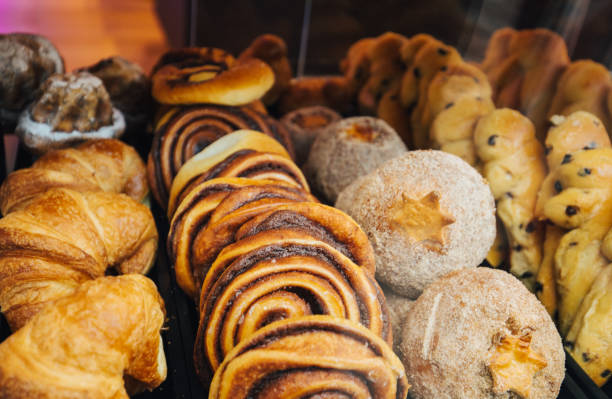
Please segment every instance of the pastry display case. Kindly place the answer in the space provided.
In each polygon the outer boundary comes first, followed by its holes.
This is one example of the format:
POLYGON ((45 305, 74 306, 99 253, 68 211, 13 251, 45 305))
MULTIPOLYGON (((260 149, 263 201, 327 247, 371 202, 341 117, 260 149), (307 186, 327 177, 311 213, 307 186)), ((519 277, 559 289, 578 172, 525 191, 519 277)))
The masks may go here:
MULTIPOLYGON (((150 386, 125 372, 126 391, 142 398, 199 398, 239 392, 247 397, 267 397, 297 388, 310 378, 376 392, 373 397, 402 397, 410 384, 416 397, 457 394, 514 397, 549 397, 557 390, 559 399, 612 398, 609 363, 612 351, 610 295, 612 242, 612 195, 606 168, 612 132, 612 36, 609 25, 612 3, 601 0, 547 0, 531 4, 521 0, 335 1, 226 0, 222 2, 156 0, 156 9, 173 48, 148 72, 118 57, 42 82, 25 115, 11 121, 0 100, 0 145, 0 205, 5 216, 24 207, 11 197, 11 171, 29 168, 48 151, 82 142, 58 143, 51 133, 97 130, 117 136, 116 124, 144 161, 151 193, 148 200, 159 238, 155 261, 146 268, 165 304, 165 323, 155 331, 161 334, 168 377, 150 386), (351 339, 366 347, 372 369, 368 373, 355 366, 362 350, 342 346, 351 339), (258 380, 261 366, 300 370, 288 376, 277 370, 258 380), (432 367, 454 375, 438 384, 430 381, 432 367), (231 384, 240 377, 255 387, 245 393, 231 384), (280 363, 257 351, 272 343, 280 363), (86 94, 76 99, 66 87, 81 86, 86 94), (324 361, 327 349, 336 353, 333 367, 324 361), (454 329, 471 332, 469 337, 454 335, 454 329), (413 364, 406 380, 403 364, 413 364), (325 347, 306 336, 322 337, 325 347), (412 187, 419 187, 419 198, 412 198, 412 187), (504 331, 489 334, 499 323, 504 331), (88 83, 90 73, 101 78, 88 83)), ((25 321, 13 317, 11 299, 0 317, 0 345, 25 321)), ((9 259, 15 241, 2 238, 0 256, 9 259)), ((0 306, 8 288, 0 268, 0 306)), ((101 277, 124 273, 112 263, 101 277)), ((10 229, 0 223, 0 239, 10 229)), ((38 255, 35 243, 26 249, 38 255)))

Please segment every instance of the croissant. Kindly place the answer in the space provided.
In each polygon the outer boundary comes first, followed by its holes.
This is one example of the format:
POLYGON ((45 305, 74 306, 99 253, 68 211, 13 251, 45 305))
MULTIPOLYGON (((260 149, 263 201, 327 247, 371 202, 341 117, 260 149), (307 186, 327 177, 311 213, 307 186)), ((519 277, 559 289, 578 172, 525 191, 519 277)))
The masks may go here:
POLYGON ((74 148, 51 151, 40 158, 29 168, 17 170, 9 175, 0 188, 0 209, 3 215, 26 206, 32 199, 51 188, 58 187, 64 187, 79 191, 103 191, 121 193, 125 193, 137 201, 142 201, 148 193, 145 167, 137 152, 131 147, 118 140, 110 139, 88 141, 74 148))
POLYGON ((406 397, 409 386, 402 363, 385 342, 370 331, 356 323, 327 316, 306 316, 298 318, 280 321, 268 325, 246 339, 231 351, 215 373, 209 393, 210 399, 238 399, 252 397, 256 394, 258 398, 324 397, 395 399, 406 397))
POLYGON ((184 163, 217 139, 236 130, 243 129, 257 130, 274 138, 284 145, 289 154, 293 154, 293 146, 288 133, 282 125, 272 118, 248 106, 234 107, 208 104, 169 110, 157 123, 151 151, 148 159, 147 172, 154 196, 160 205, 165 208, 167 206, 169 191, 174 178, 184 163))
POLYGON ((84 282, 104 275, 107 268, 114 267, 121 273, 146 273, 153 264, 157 247, 158 235, 152 215, 147 207, 122 194, 99 192, 80 193, 71 189, 56 188, 38 196, 22 209, 10 213, 0 220, 0 307, 13 331, 21 327, 50 301, 67 295, 84 282))
POLYGON ((91 398, 127 399, 129 395, 137 392, 127 392, 123 378, 130 379, 135 390, 156 388, 166 377, 167 371, 160 330, 165 318, 164 304, 153 282, 140 275, 115 276, 103 277, 84 283, 71 294, 44 308, 23 327, 0 344, 0 397, 8 399, 52 398, 56 399, 91 398))

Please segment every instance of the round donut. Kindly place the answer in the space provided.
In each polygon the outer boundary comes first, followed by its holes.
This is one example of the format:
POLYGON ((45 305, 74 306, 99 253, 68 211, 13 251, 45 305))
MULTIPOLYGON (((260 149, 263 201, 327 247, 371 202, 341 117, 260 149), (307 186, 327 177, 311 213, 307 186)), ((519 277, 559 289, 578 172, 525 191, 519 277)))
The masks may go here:
POLYGON ((429 286, 413 305, 404 322, 400 356, 404 363, 411 388, 411 397, 416 399, 433 398, 506 398, 552 399, 557 397, 564 374, 565 355, 560 337, 552 320, 541 303, 526 288, 522 283, 510 274, 500 270, 480 267, 475 269, 465 269, 449 273, 429 286))
POLYGON ((183 53, 177 51, 165 55, 154 68, 154 73, 152 77, 152 95, 159 102, 165 104, 187 104, 206 103, 235 106, 247 104, 260 98, 271 88, 274 82, 274 74, 270 67, 264 62, 255 58, 236 63, 231 55, 222 50, 213 48, 203 48, 199 49, 185 49, 183 53))
POLYGON ((381 119, 370 117, 354 117, 344 119, 332 125, 321 134, 319 134, 312 145, 304 171, 315 191, 321 194, 330 202, 334 202, 340 192, 357 178, 369 173, 388 160, 406 152, 406 148, 403 142, 394 129, 381 119))
POLYGON ((374 248, 376 259, 376 278, 400 295, 415 299, 426 286, 439 277, 453 270, 465 267, 475 267, 481 263, 493 243, 496 233, 495 204, 490 188, 478 172, 459 157, 439 151, 411 151, 387 162, 373 172, 355 181, 341 192, 336 203, 337 207, 352 216, 367 234, 374 248))

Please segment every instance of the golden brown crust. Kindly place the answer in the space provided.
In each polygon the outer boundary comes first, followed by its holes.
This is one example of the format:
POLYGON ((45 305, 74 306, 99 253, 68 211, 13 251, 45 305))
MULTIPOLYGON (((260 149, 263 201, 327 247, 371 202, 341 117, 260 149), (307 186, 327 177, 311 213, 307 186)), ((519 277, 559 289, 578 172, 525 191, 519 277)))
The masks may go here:
POLYGON ((354 98, 355 94, 351 92, 350 82, 345 76, 335 75, 330 76, 304 77, 292 79, 287 90, 283 92, 278 102, 278 109, 281 115, 300 108, 318 105, 328 107, 340 113, 350 113, 353 109, 354 98))
POLYGON ((111 139, 88 141, 74 148, 51 151, 40 158, 29 168, 19 170, 12 173, 5 180, 0 188, 0 209, 3 215, 26 206, 32 199, 50 189, 62 187, 80 191, 100 191, 124 193, 137 201, 143 201, 148 193, 148 188, 145 171, 145 167, 137 152, 131 147, 117 140, 111 139))
POLYGON ((21 326, 39 310, 42 304, 69 294, 79 285, 85 281, 103 276, 107 268, 113 267, 122 273, 146 273, 154 262, 157 246, 158 235, 152 215, 147 207, 122 194, 95 192, 82 194, 69 189, 52 189, 38 197, 23 209, 11 213, 0 220, 0 306, 13 330, 21 326))
POLYGON ((79 397, 112 398, 129 398, 124 383, 124 375, 133 378, 145 389, 153 389, 163 382, 167 372, 160 333, 165 317, 164 304, 153 282, 142 276, 131 275, 116 277, 103 277, 83 284, 70 295, 46 307, 27 324, 0 345, 0 396, 7 399, 48 398, 66 399, 79 397))
POLYGON ((211 385, 210 399, 239 399, 248 397, 255 391, 263 398, 311 396, 332 397, 373 397, 383 399, 405 398, 409 387, 401 363, 385 343, 368 330, 355 323, 326 316, 309 316, 274 323, 264 328, 244 341, 232 351, 216 373, 211 385))

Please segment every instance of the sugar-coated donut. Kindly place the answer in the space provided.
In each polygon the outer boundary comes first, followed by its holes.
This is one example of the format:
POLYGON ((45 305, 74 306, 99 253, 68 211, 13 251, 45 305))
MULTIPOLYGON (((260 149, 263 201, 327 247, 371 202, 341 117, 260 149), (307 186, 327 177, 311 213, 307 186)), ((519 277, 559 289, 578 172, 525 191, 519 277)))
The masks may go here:
POLYGON ((370 172, 388 160, 401 155, 407 151, 403 142, 396 132, 383 120, 372 117, 353 117, 344 119, 328 127, 325 132, 317 136, 311 148, 308 159, 304 167, 304 171, 312 186, 330 202, 334 202, 341 191, 356 179, 370 172))
POLYGON ((478 172, 459 157, 439 151, 428 150, 409 152, 385 163, 373 172, 353 182, 339 194, 336 206, 354 218, 370 238, 376 255, 376 278, 397 293, 415 299, 426 286, 439 277, 453 270, 466 267, 475 267, 481 263, 493 243, 496 232, 495 209, 494 201, 490 188, 478 172))
POLYGON ((488 268, 458 270, 448 274, 427 287, 408 313, 402 330, 401 355, 411 387, 411 397, 416 399, 433 398, 507 398, 552 399, 557 397, 564 374, 565 357, 560 337, 550 317, 541 303, 524 286, 520 281, 507 272, 488 268))

